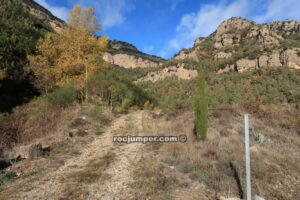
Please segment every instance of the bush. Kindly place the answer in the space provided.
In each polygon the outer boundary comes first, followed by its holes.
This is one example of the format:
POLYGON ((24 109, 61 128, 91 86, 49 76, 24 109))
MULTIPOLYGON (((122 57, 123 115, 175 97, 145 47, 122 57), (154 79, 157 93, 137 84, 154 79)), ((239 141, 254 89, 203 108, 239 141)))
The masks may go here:
POLYGON ((199 73, 197 83, 197 87, 195 96, 194 100, 194 104, 195 124, 195 129, 197 137, 197 139, 204 140, 206 139, 207 135, 208 115, 208 104, 206 92, 206 85, 205 80, 204 71, 201 66, 199 73))
POLYGON ((46 96, 45 96, 47 100, 50 104, 57 105, 62 107, 66 107, 70 104, 76 100, 77 95, 76 91, 72 88, 68 86, 64 86, 64 87, 59 88, 50 93, 46 94, 46 96))
POLYGON ((17 176, 15 172, 6 172, 0 176, 0 185, 3 184, 4 184, 9 181, 15 178, 16 176, 17 178, 17 176))
POLYGON ((148 102, 147 104, 156 104, 156 100, 146 93, 143 89, 132 82, 132 77, 122 71, 114 66, 110 66, 103 70, 99 73, 92 77, 89 82, 89 88, 91 95, 100 97, 98 98, 107 103, 108 105, 113 107, 113 111, 118 112, 127 111, 131 107, 136 106, 143 109, 145 103, 148 102))

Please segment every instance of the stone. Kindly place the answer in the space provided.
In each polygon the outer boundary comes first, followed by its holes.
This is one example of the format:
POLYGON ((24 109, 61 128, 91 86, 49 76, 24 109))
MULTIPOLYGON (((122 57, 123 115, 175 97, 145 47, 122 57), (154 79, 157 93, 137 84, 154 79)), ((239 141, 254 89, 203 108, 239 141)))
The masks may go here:
POLYGON ((236 68, 238 72, 242 72, 247 71, 252 69, 256 69, 257 67, 257 62, 256 60, 252 60, 243 58, 243 59, 238 60, 236 63, 236 68))
POLYGON ((179 53, 179 54, 176 55, 172 58, 175 60, 191 59, 192 60, 197 61, 199 60, 198 55, 199 53, 197 49, 193 49, 192 51, 181 50, 179 53))
POLYGON ((216 31, 215 36, 217 37, 230 30, 239 29, 243 29, 256 24, 255 22, 251 21, 238 17, 233 17, 229 19, 222 22, 218 27, 216 31))
POLYGON ((267 67, 268 66, 268 62, 269 58, 267 54, 265 54, 261 55, 258 59, 259 68, 260 67, 267 67))
POLYGON ((173 77, 177 77, 179 79, 189 79, 196 78, 198 74, 197 70, 193 70, 187 69, 184 68, 184 65, 180 64, 179 64, 175 66, 171 66, 158 71, 148 73, 147 75, 137 80, 137 82, 144 81, 150 81, 154 82, 165 79, 165 78, 175 76, 173 77))
POLYGON ((215 60, 220 59, 228 58, 233 55, 231 54, 233 53, 229 52, 227 53, 222 51, 221 52, 217 52, 214 57, 215 60))
POLYGON ((160 63, 151 61, 143 58, 127 54, 123 53, 115 54, 113 55, 109 53, 104 53, 103 58, 104 61, 126 68, 140 68, 151 67, 155 67, 159 66, 160 63))
POLYGON ((293 49, 287 49, 284 53, 284 59, 285 57, 284 63, 289 67, 287 68, 294 69, 300 69, 300 48, 295 48, 293 49))
POLYGON ((197 38, 194 42, 194 47, 197 46, 202 45, 200 44, 204 42, 206 38, 202 37, 197 38))
POLYGON ((280 53, 277 49, 276 51, 273 51, 272 54, 269 55, 268 62, 268 67, 275 67, 282 66, 282 63, 280 58, 281 56, 280 57, 280 53))

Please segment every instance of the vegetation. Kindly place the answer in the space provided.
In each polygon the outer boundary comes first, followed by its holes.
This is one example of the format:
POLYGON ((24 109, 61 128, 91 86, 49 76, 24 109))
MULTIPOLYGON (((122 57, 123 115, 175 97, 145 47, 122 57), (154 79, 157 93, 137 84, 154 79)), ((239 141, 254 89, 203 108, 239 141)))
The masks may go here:
POLYGON ((28 101, 33 96, 37 94, 37 92, 32 85, 30 81, 30 74, 25 73, 25 67, 27 64, 27 55, 31 54, 35 54, 36 48, 36 41, 43 36, 46 32, 53 31, 49 25, 45 24, 39 19, 28 12, 23 6, 21 0, 8 0, 4 1, 1 1, 0 14, 0 25, 1 29, 0 40, 0 100, 1 98, 0 107, 0 111, 9 111, 14 106, 28 101))
MULTIPOLYGON (((299 107, 300 91, 298 86, 300 83, 300 71, 291 71, 284 67, 263 69, 255 71, 241 73, 235 72, 225 73, 217 75, 210 70, 209 67, 214 67, 212 62, 210 60, 206 60, 204 66, 207 66, 205 70, 206 76, 208 105, 210 109, 222 106, 228 106, 238 104, 242 105, 247 104, 254 104, 267 105, 288 103, 295 107, 299 107)), ((183 108, 191 107, 192 103, 191 98, 194 95, 193 91, 197 90, 197 79, 187 80, 179 80, 175 78, 168 78, 164 80, 155 82, 141 82, 137 84, 155 97, 158 102, 158 106, 163 109, 168 116, 172 116, 179 112, 183 108)))
POLYGON ((60 88, 59 88, 50 93, 46 94, 45 97, 46 97, 48 102, 53 105, 57 105, 62 107, 66 107, 76 100, 77 94, 75 90, 69 86, 65 86, 60 88))
POLYGON ((82 9, 77 4, 70 13, 69 20, 70 21, 69 26, 64 27, 59 34, 51 33, 46 34, 45 38, 39 41, 37 48, 40 54, 40 55, 29 57, 31 62, 31 69, 34 73, 37 79, 36 86, 46 92, 55 88, 63 85, 72 80, 76 80, 77 86, 81 90, 81 94, 83 94, 83 88, 87 74, 91 75, 103 68, 104 62, 101 57, 102 53, 105 49, 108 41, 106 36, 97 37, 89 34, 99 29, 100 25, 96 23, 93 8, 82 9))
POLYGON ((142 108, 146 105, 149 106, 156 104, 155 99, 150 96, 138 86, 131 82, 132 77, 120 71, 120 69, 114 66, 109 66, 103 70, 99 73, 95 75, 90 79, 88 87, 92 96, 95 96, 94 101, 102 102, 106 102, 106 104, 112 107, 113 111, 120 112, 128 110, 130 107, 135 106, 142 108))
POLYGON ((153 82, 147 81, 149 82, 141 82, 137 85, 144 89, 147 93, 152 94, 155 99, 157 100, 159 108, 163 109, 167 116, 171 117, 181 112, 181 110, 191 105, 191 101, 193 93, 195 86, 194 80, 179 80, 176 78, 169 77, 161 81, 153 82))
POLYGON ((205 140, 207 136, 208 116, 208 105, 206 91, 206 87, 204 71, 202 67, 199 70, 199 74, 198 76, 196 93, 194 96, 194 104, 195 124, 195 129, 197 137, 197 139, 201 140, 205 140))

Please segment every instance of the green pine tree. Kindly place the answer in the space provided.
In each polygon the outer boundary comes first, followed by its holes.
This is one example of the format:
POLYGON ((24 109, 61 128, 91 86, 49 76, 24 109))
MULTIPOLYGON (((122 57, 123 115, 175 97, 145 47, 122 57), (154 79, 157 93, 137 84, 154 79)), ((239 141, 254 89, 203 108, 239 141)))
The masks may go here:
POLYGON ((207 136, 208 116, 208 101, 207 99, 206 88, 205 73, 203 69, 203 67, 201 67, 199 71, 199 73, 197 81, 197 87, 196 92, 194 98, 194 107, 195 123, 195 127, 196 135, 198 140, 205 140, 207 136))

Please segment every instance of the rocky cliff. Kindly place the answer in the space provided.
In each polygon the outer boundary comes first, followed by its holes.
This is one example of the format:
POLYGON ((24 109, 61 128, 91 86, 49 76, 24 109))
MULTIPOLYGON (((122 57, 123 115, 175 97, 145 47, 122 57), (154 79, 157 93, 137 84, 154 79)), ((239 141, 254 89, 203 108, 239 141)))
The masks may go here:
POLYGON ((50 26, 56 31, 58 31, 61 29, 65 22, 62 20, 53 15, 52 13, 43 7, 32 0, 23 0, 23 4, 24 6, 30 13, 31 14, 35 16, 42 21, 42 23, 48 24, 50 26))
POLYGON ((120 66, 126 68, 135 68, 156 67, 162 65, 163 61, 165 60, 159 57, 153 56, 143 53, 140 51, 134 46, 128 43, 120 41, 114 40, 109 42, 108 51, 104 54, 103 59, 108 62, 112 64, 120 66))
POLYGON ((189 49, 183 49, 171 59, 178 60, 191 59, 196 61, 200 61, 204 59, 210 59, 214 61, 218 73, 233 71, 241 72, 253 69, 257 69, 267 67, 279 67, 277 66, 287 67, 291 69, 300 69, 300 22, 294 20, 288 19, 284 21, 277 21, 265 24, 257 24, 252 21, 246 20, 242 18, 230 18, 219 25, 216 31, 206 38, 198 38, 195 42, 193 47, 189 49))
POLYGON ((146 81, 150 81, 154 82, 158 81, 163 80, 168 77, 175 77, 179 79, 191 79, 196 78, 198 74, 197 71, 198 70, 186 69, 185 66, 187 64, 183 63, 179 63, 179 64, 169 66, 161 69, 157 71, 150 72, 145 76, 137 80, 137 82, 146 81))

